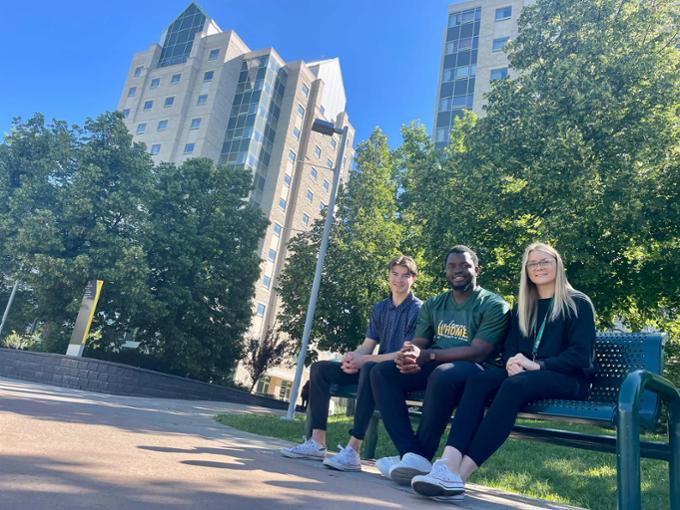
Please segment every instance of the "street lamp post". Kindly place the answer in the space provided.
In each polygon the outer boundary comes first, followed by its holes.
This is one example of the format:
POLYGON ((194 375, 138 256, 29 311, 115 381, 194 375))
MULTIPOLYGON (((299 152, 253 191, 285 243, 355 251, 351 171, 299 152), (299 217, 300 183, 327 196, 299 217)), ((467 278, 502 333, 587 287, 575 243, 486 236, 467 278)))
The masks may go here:
POLYGON ((4 326, 10 309, 12 305, 19 282, 18 280, 15 280, 10 296, 0 323, 0 340, 2 337, 2 331, 4 326))
POLYGON ((333 219, 335 204, 344 154, 348 131, 347 125, 341 129, 336 127, 333 123, 319 119, 313 121, 312 130, 331 137, 335 134, 342 134, 339 151, 334 170, 332 189, 326 215, 318 258, 307 310, 300 352, 298 357, 295 375, 287 414, 285 418, 289 421, 293 419, 303 371, 317 301, 324 261, 329 239, 330 230, 333 219))

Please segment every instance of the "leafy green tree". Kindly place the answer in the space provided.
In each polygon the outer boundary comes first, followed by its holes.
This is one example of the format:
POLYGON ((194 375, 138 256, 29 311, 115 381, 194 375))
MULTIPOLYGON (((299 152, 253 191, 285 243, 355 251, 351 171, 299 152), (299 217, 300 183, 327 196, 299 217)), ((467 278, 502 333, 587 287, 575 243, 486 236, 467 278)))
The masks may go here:
MULTIPOLYGON (((390 294, 385 277, 388 260, 401 252, 402 227, 398 221, 394 159, 388 147, 386 138, 377 128, 369 139, 359 144, 356 151, 356 167, 352 172, 348 183, 340 198, 338 212, 333 225, 323 273, 312 336, 319 349, 339 351, 354 349, 363 339, 371 305, 390 294)), ((323 219, 319 219, 311 230, 292 239, 288 245, 289 259, 277 282, 283 303, 279 317, 280 329, 299 341, 302 335, 307 304, 323 226, 323 219)))
POLYGON ((132 361, 145 366, 208 380, 226 380, 241 356, 241 339, 250 321, 250 304, 259 264, 255 249, 267 223, 258 209, 247 202, 252 177, 245 172, 218 168, 209 160, 191 160, 178 167, 169 164, 154 168, 144 144, 134 144, 119 114, 109 113, 87 122, 82 130, 59 122, 46 126, 40 114, 24 123, 18 121, 0 149, 0 231, 2 235, 0 297, 5 297, 16 278, 21 282, 6 331, 39 330, 44 348, 56 352, 65 352, 87 280, 105 280, 86 349, 87 355, 132 361), (119 349, 123 339, 133 337, 143 343, 135 356, 119 349))
POLYGON ((151 356, 162 360, 165 367, 175 373, 210 381, 228 380, 242 354, 243 338, 251 320, 251 300, 259 273, 259 259, 255 250, 267 224, 260 210, 246 200, 251 188, 252 175, 243 170, 218 167, 210 159, 191 159, 180 165, 162 164, 155 169, 155 187, 147 192, 148 221, 143 230, 144 246, 149 268, 149 287, 153 297, 153 313, 147 319, 139 318, 136 338, 142 342, 141 348, 151 356))
POLYGON ((101 279, 105 281, 92 330, 101 329, 103 345, 115 344, 149 297, 145 284, 145 270, 144 255, 135 232, 143 219, 142 198, 150 183, 151 162, 142 144, 133 145, 129 134, 118 114, 105 114, 94 120, 88 120, 83 130, 72 130, 66 136, 63 124, 56 124, 52 130, 65 138, 59 147, 65 164, 61 166, 59 159, 47 160, 42 172, 36 172, 17 188, 13 198, 11 215, 17 219, 18 228, 12 245, 21 268, 20 279, 31 291, 35 305, 35 314, 43 322, 42 337, 51 350, 64 352, 77 314, 86 282, 92 279, 101 279))
POLYGON ((678 185, 680 82, 677 28, 678 6, 673 1, 641 2, 585 0, 581 2, 539 0, 524 9, 519 21, 519 36, 510 44, 509 57, 518 78, 494 81, 485 115, 476 122, 468 116, 456 123, 442 166, 435 169, 436 189, 427 188, 428 174, 412 176, 411 200, 407 205, 419 214, 430 260, 434 260, 433 246, 438 243, 466 242, 478 251, 483 265, 482 281, 508 295, 514 295, 521 251, 528 242, 539 239, 554 243, 566 256, 571 281, 593 298, 603 325, 619 317, 634 327, 675 321, 680 300, 678 185))

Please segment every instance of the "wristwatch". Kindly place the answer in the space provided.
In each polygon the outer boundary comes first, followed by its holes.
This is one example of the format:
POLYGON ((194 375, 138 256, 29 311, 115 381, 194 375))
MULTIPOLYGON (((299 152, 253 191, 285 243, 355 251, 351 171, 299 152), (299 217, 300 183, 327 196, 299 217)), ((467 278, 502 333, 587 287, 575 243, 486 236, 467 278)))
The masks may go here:
POLYGON ((434 350, 430 350, 429 353, 429 360, 432 361, 436 361, 436 351, 434 350))

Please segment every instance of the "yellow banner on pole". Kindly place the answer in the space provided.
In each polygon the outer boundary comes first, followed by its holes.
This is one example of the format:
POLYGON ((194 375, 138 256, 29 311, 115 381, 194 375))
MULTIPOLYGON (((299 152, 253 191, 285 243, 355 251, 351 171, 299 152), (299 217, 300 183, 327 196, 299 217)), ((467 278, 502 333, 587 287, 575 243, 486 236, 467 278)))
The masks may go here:
POLYGON ((100 280, 91 280, 87 284, 80 308, 66 354, 67 355, 81 357, 83 352, 85 343, 89 333, 90 328, 104 281, 100 280))

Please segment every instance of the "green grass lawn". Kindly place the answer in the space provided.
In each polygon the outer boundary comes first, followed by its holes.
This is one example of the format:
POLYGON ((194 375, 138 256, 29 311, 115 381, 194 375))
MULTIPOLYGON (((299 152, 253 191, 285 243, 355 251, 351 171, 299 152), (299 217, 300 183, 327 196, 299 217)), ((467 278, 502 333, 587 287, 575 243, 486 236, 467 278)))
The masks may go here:
MULTIPOLYGON (((529 441, 510 440, 470 479, 474 483, 561 503, 599 510, 616 509, 616 460, 614 454, 600 453, 529 441)), ((283 421, 278 416, 245 414, 241 415, 220 415, 215 418, 219 423, 257 434, 297 442, 301 441, 304 431, 304 417, 299 417, 293 422, 283 421)), ((664 510, 670 507, 668 496, 668 464, 662 461, 642 459, 642 508, 664 510)), ((327 440, 329 448, 334 451, 336 444, 346 445, 348 431, 351 427, 351 418, 336 415, 329 418, 327 440)), ((381 422, 376 457, 397 454, 381 422)), ((569 430, 608 432, 592 426, 571 424, 569 430)), ((540 422, 521 420, 522 424, 541 425, 540 422)), ((559 428, 566 428, 562 423, 559 428)))

